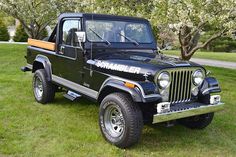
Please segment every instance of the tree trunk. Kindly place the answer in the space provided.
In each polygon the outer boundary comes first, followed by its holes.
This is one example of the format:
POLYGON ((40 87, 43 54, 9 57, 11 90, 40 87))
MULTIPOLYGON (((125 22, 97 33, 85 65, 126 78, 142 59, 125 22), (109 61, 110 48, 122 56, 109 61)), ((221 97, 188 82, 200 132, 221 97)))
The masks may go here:
POLYGON ((45 30, 45 26, 43 29, 36 28, 32 26, 30 26, 24 25, 22 22, 22 25, 28 36, 33 39, 37 39, 41 40, 42 38, 42 32, 44 28, 45 30))
POLYGON ((228 30, 225 28, 214 34, 206 41, 201 45, 198 45, 198 44, 200 37, 199 29, 192 31, 190 27, 186 26, 184 26, 180 28, 179 35, 179 40, 181 47, 181 59, 186 60, 190 60, 194 53, 198 50, 205 47, 209 44, 214 40, 224 35, 228 30))
POLYGON ((192 35, 190 35, 191 31, 191 28, 185 25, 186 26, 181 27, 179 34, 179 40, 181 47, 181 59, 186 60, 190 60, 190 59, 193 55, 196 50, 194 49, 197 45, 200 37, 200 35, 199 31, 197 31, 192 35))

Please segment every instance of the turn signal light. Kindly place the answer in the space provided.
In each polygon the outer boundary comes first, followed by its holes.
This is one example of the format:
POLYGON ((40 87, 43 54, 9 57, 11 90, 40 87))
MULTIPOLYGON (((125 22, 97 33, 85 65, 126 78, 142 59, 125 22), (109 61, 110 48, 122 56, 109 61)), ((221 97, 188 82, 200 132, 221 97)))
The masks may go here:
POLYGON ((126 81, 124 85, 129 88, 135 88, 135 85, 131 83, 127 82, 126 81))

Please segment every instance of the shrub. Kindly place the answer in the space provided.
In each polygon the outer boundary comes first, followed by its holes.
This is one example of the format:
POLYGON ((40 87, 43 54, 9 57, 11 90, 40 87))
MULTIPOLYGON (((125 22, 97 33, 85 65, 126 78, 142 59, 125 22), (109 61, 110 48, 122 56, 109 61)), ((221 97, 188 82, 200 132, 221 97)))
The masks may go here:
MULTIPOLYGON (((230 52, 236 50, 236 40, 233 39, 229 37, 223 37, 219 38, 213 41, 204 48, 204 49, 208 51, 221 52, 230 52)), ((211 34, 210 33, 206 33, 201 40, 203 42, 204 42, 207 40, 207 36, 209 38, 211 34)))
POLYGON ((229 46, 225 44, 221 44, 219 45, 215 45, 211 47, 213 52, 229 52, 230 50, 229 51, 229 46))
POLYGON ((10 37, 6 26, 0 18, 0 41, 9 41, 10 37))
POLYGON ((24 29, 22 25, 21 24, 16 28, 16 32, 15 35, 13 39, 15 42, 26 42, 28 38, 28 36, 24 29))
POLYGON ((236 40, 234 40, 230 38, 223 37, 221 38, 216 40, 211 43, 210 46, 211 50, 217 52, 228 52, 232 51, 236 49, 236 40))

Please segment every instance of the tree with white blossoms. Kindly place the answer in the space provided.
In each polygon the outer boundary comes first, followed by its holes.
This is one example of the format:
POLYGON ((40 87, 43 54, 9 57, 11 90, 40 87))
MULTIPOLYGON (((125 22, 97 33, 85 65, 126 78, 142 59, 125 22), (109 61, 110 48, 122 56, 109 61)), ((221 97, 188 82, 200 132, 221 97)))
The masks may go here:
POLYGON ((178 36, 181 52, 181 58, 184 60, 189 60, 197 50, 203 48, 212 41, 220 37, 225 36, 232 36, 232 32, 236 30, 236 0, 152 0, 151 5, 155 6, 151 12, 150 20, 156 25, 160 24, 164 25, 175 32, 178 36), (211 35, 204 43, 200 43, 199 41, 207 26, 215 27, 211 35))
POLYGON ((151 0, 153 1, 145 0, 127 0, 123 1, 117 0, 66 0, 8 0, 0 0, 0 9, 6 13, 12 16, 20 21, 28 35, 33 38, 40 39, 43 31, 47 25, 54 24, 56 23, 57 17, 61 12, 89 12, 122 15, 143 17, 148 19, 154 27, 156 33, 161 31, 162 33, 159 38, 171 40, 174 37, 169 38, 168 36, 173 35, 170 30, 176 33, 178 36, 181 52, 181 58, 188 61, 196 51, 204 47, 212 41, 222 36, 228 35, 229 37, 236 28, 236 0, 151 0), (212 35, 203 43, 199 42, 201 37, 204 32, 208 31, 210 25, 212 35))
POLYGON ((70 0, 69 1, 59 0, 0 0, 0 9, 6 13, 7 14, 19 20, 29 37, 37 39, 41 39, 43 33, 42 33, 45 29, 46 25, 47 26, 57 19, 57 16, 62 12, 68 11, 72 11, 76 8, 73 8, 74 4, 74 1, 70 0))
POLYGON ((236 0, 223 1, 225 0, 155 0, 151 1, 145 0, 131 0, 127 1, 111 0, 91 0, 86 2, 85 10, 89 12, 102 13, 131 16, 135 16, 147 18, 153 24, 154 33, 158 33, 157 37, 160 43, 160 48, 167 43, 165 42, 173 42, 176 38, 179 39, 179 43, 181 51, 181 59, 189 60, 196 51, 204 47, 212 41, 222 36, 228 35, 230 36, 233 30, 236 30, 235 23, 235 12, 236 0), (200 37, 206 32, 208 31, 210 25, 212 36, 203 43, 200 42, 200 37), (176 37, 174 36, 174 32, 178 36, 176 37))

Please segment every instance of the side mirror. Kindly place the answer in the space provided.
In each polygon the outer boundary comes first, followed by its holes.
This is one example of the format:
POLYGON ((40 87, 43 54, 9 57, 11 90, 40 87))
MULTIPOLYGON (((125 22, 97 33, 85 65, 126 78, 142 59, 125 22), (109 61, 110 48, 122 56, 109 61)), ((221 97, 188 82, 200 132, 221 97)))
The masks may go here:
POLYGON ((86 36, 85 32, 79 31, 80 32, 75 32, 77 36, 78 42, 80 43, 84 43, 86 40, 86 36))

